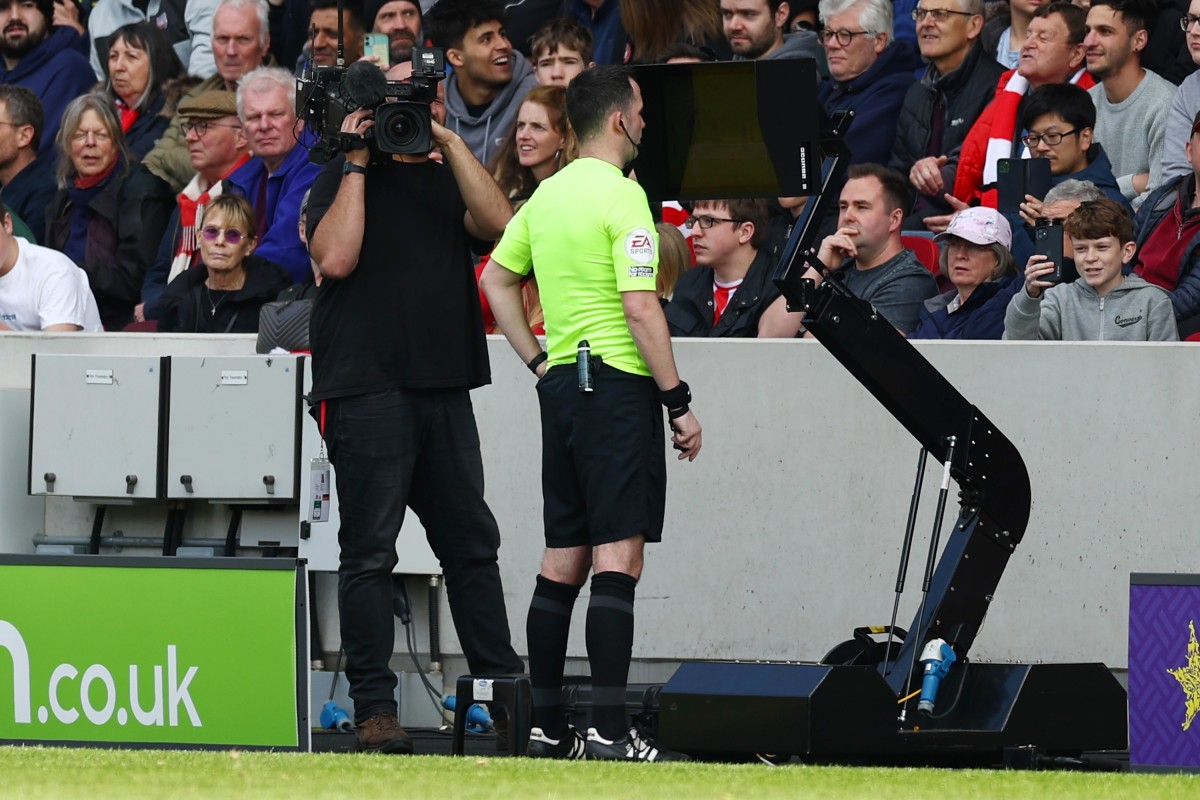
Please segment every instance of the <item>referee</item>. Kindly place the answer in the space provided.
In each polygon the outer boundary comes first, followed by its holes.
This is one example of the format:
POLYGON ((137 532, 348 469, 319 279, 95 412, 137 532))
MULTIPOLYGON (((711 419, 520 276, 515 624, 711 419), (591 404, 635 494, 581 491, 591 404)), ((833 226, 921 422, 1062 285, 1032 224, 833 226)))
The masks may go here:
POLYGON ((642 761, 681 759, 685 756, 659 749, 630 726, 625 707, 634 628, 634 589, 642 572, 644 543, 661 541, 665 502, 666 472, 662 406, 666 407, 679 459, 694 460, 701 448, 701 425, 689 409, 690 393, 676 371, 667 325, 656 294, 657 240, 647 199, 641 187, 621 172, 635 158, 643 127, 641 91, 626 68, 605 65, 582 72, 567 88, 567 114, 580 142, 580 157, 546 180, 510 222, 480 280, 497 322, 520 357, 536 375, 542 422, 545 553, 526 622, 535 720, 528 751, 530 756, 642 761), (567 723, 562 703, 562 682, 572 607, 590 570, 592 574, 585 638, 592 672, 593 719, 585 739, 567 723), (543 352, 525 320, 520 281, 536 265, 549 352, 543 352))

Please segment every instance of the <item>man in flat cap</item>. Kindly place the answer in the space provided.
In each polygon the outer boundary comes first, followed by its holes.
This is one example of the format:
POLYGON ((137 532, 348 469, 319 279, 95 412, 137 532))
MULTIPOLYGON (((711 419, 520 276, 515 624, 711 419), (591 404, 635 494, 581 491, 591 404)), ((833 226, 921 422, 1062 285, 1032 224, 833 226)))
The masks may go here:
MULTIPOLYGON (((213 90, 235 92, 242 76, 261 66, 275 63, 269 56, 268 6, 266 0, 222 0, 212 17, 212 46, 217 73, 194 88, 182 102, 187 102, 213 90)), ((191 178, 196 169, 190 164, 190 147, 179 124, 184 120, 180 111, 176 116, 157 144, 143 160, 148 169, 171 185, 175 191, 180 191, 191 178)))
POLYGON ((177 116, 194 174, 181 193, 154 262, 147 273, 142 292, 142 303, 134 310, 137 321, 157 318, 156 303, 166 285, 179 274, 198 263, 200 256, 198 238, 206 204, 227 189, 223 180, 249 159, 248 142, 238 117, 235 93, 223 90, 209 90, 197 96, 190 96, 180 103, 177 116))

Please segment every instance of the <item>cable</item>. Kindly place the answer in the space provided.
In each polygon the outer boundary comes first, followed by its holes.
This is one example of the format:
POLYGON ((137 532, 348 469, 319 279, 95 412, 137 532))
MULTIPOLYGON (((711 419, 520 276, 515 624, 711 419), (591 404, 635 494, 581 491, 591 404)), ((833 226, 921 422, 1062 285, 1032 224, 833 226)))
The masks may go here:
POLYGON ((441 703, 442 693, 438 691, 428 678, 427 673, 417 657, 416 648, 416 634, 412 624, 411 604, 406 584, 402 577, 394 576, 393 581, 394 592, 393 599, 393 610, 395 614, 401 621, 404 628, 406 648, 430 700, 443 722, 449 724, 450 722, 441 703))
POLYGON ((966 680, 966 674, 970 661, 965 657, 959 661, 962 665, 961 676, 958 689, 955 698, 946 710, 939 714, 930 714, 929 719, 943 719, 954 710, 961 697, 966 680))

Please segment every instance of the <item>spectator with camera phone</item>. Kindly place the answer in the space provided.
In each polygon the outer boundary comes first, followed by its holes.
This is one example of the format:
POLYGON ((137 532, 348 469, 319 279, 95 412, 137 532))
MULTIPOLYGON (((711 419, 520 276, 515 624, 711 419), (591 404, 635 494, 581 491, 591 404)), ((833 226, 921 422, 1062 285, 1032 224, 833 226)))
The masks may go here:
POLYGON ((1072 283, 1054 283, 1045 279, 1057 269, 1045 256, 1037 254, 1030 257, 1026 265, 1024 290, 1015 294, 1006 311, 1004 340, 1112 341, 1177 341, 1178 335, 1170 299, 1165 291, 1135 275, 1124 276, 1122 265, 1133 257, 1135 250, 1132 219, 1124 206, 1108 198, 1084 203, 1066 219, 1064 228, 1071 240, 1080 279, 1072 283))
MULTIPOLYGON (((1033 157, 1049 160, 1052 188, 1068 180, 1089 181, 1106 196, 1129 210, 1129 203, 1124 196, 1113 173, 1110 161, 1101 144, 1094 139, 1095 107, 1088 93, 1075 84, 1048 84, 1033 90, 1023 103, 1021 110, 1021 126, 1027 132, 1021 137, 1033 157)), ((1043 199, 1027 194, 1016 213, 1005 213, 1014 231, 1014 255, 1027 254, 1032 244, 1032 231, 1042 214, 1043 199)))

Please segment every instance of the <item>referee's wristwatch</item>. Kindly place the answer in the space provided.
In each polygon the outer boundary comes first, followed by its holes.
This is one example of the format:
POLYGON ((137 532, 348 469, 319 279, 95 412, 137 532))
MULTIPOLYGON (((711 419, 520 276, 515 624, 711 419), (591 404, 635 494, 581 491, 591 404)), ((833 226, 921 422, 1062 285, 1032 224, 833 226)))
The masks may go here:
POLYGON ((348 160, 343 162, 342 174, 346 175, 353 173, 365 175, 367 174, 367 169, 348 160))

